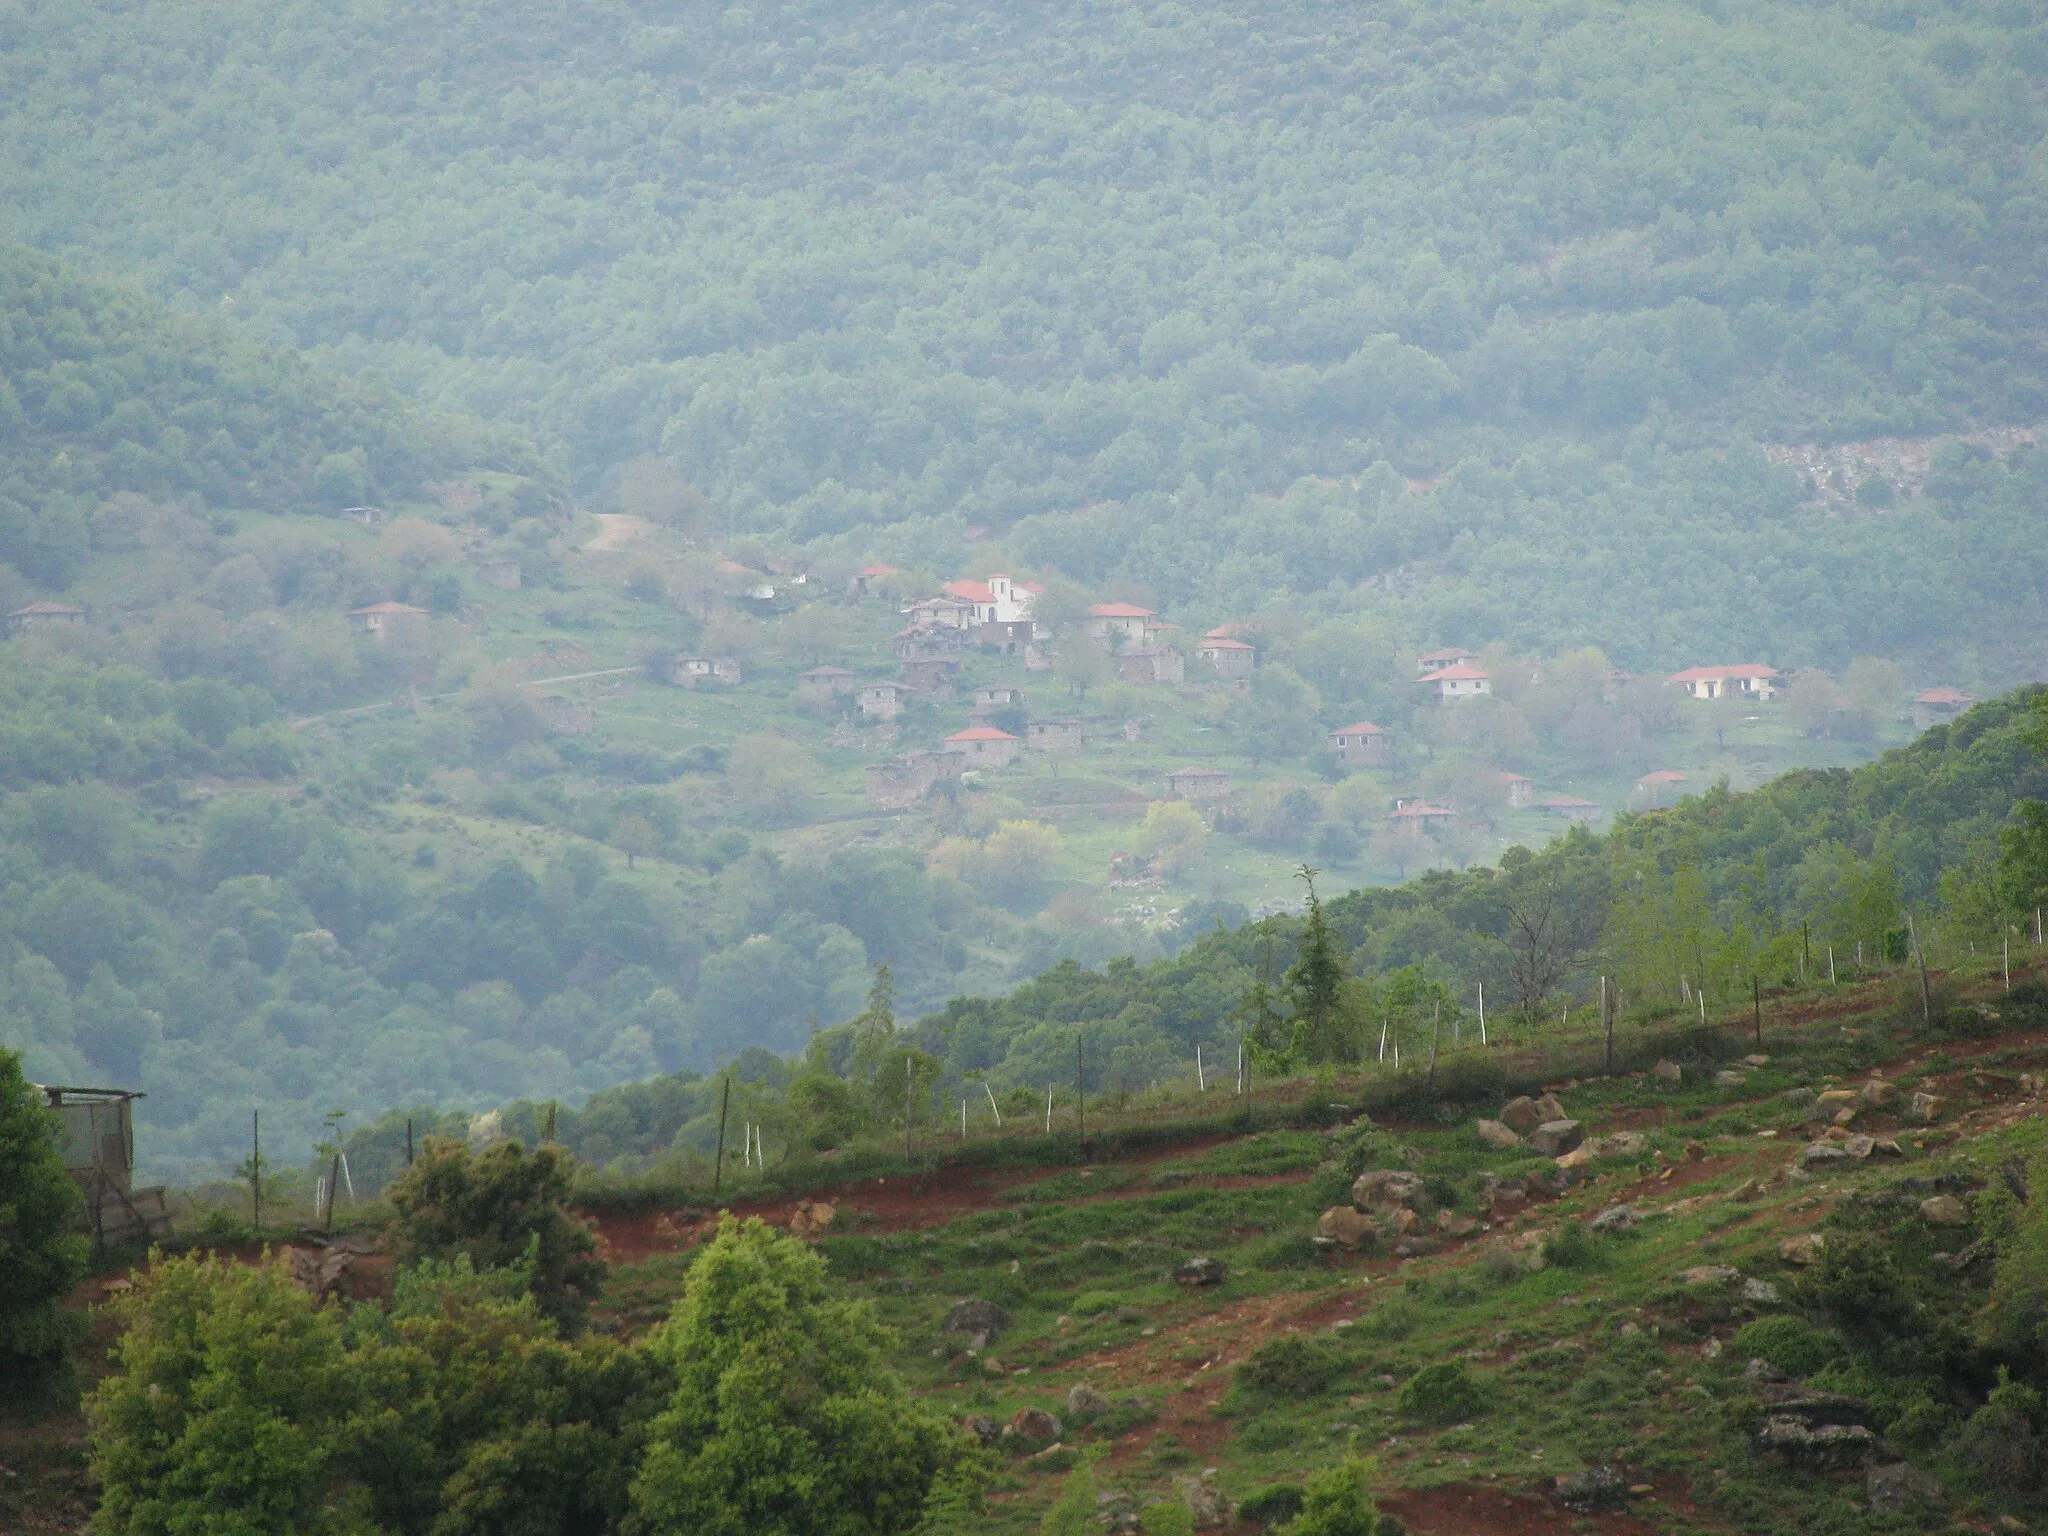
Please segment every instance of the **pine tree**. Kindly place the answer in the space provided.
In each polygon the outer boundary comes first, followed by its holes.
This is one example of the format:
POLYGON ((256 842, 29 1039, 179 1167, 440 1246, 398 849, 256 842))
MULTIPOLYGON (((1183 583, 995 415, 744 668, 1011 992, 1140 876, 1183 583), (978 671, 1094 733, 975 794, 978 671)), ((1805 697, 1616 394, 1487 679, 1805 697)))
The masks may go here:
POLYGON ((1265 1072, 1284 1072, 1290 1063, 1283 1031, 1284 1019, 1276 1004, 1271 974, 1272 955, 1270 935, 1262 952, 1259 970, 1230 1017, 1239 1027, 1247 1055, 1258 1069, 1265 1072))
POLYGON ((1342 989, 1348 972, 1339 952, 1337 939, 1327 922, 1314 885, 1315 870, 1303 864, 1298 873, 1307 886, 1307 921, 1296 960, 1284 977, 1283 990, 1293 1018, 1289 1054, 1297 1065, 1338 1059, 1347 1054, 1342 989))

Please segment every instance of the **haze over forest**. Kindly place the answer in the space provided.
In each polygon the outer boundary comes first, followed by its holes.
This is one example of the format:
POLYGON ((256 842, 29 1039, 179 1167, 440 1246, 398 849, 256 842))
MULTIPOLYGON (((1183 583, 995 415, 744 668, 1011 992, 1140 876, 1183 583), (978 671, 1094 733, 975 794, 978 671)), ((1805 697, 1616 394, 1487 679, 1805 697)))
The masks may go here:
MULTIPOLYGON (((1060 964, 1165 963, 1201 932, 1295 904, 1291 867, 1312 861, 1336 887, 1393 884, 1691 793, 1865 761, 1968 702, 2048 675, 2048 346, 2047 26, 2025 0, 1148 4, 672 6, 143 0, 13 8, 0 63, 0 599, 78 609, 77 622, 21 623, 0 658, 0 1043, 27 1050, 30 1076, 146 1086, 146 1157, 194 1176, 239 1155, 251 1106, 276 1113, 280 1147, 310 1145, 323 1113, 563 1099, 804 1043, 855 1014, 884 963, 906 1015, 1006 992, 1060 964), (1004 572, 1038 586, 1044 661, 981 649, 887 720, 855 707, 856 688, 898 678, 905 605, 1004 572), (1030 751, 889 803, 870 769, 922 761, 963 729, 1074 728, 1072 761, 1030 751), (1734 662, 1774 668, 1782 688, 1754 708, 1681 697, 1666 674, 1734 662), (1139 668, 1090 607, 1156 609, 1186 675, 1139 668), (1417 681, 1420 653, 1468 649, 1491 693, 1441 707, 1417 681), (1213 806, 1168 785, 1193 762, 1230 776, 1213 806), (361 612, 392 601, 421 614, 416 635, 374 634, 361 612), (1256 653, 1241 677, 1197 651, 1205 634, 1256 653), (1388 734, 1370 762, 1333 739, 1355 721, 1388 734)), ((1498 956, 1421 930, 1398 945, 1358 935, 1360 963, 1477 985, 1498 956)), ((1993 857, 1997 808, 1976 803, 1938 852, 1889 864, 1921 895, 1993 857)), ((1131 1073, 1164 1073, 1194 1037, 1132 1016, 1131 1073)), ((1029 1083, 1054 1045, 1008 1036, 981 1069, 1029 1083)), ((1838 835, 1848 858, 1892 857, 1874 815, 1838 835)))

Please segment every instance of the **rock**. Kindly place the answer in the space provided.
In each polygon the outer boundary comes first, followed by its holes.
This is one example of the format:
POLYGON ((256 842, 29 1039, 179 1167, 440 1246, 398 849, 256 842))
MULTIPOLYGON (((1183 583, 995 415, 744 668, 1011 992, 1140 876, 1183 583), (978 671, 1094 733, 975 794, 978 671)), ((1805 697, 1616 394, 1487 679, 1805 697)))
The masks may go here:
POLYGON ((1856 1091, 1844 1089, 1828 1089, 1816 1095, 1813 1102, 1832 1114, 1845 1107, 1853 1108, 1862 1102, 1859 1095, 1856 1091))
POLYGON ((1557 1501, 1576 1511, 1590 1511, 1612 1507, 1627 1501, 1630 1484, 1616 1470, 1608 1466, 1595 1466, 1574 1474, 1556 1477, 1552 1488, 1557 1501))
POLYGON ((1796 1105, 1808 1105, 1814 1103, 1816 1096, 1811 1088, 1800 1086, 1786 1091, 1780 1096, 1784 1101, 1796 1105))
POLYGON ((1748 1202, 1758 1198, 1763 1188, 1752 1178, 1731 1191, 1728 1198, 1738 1202, 1748 1202))
POLYGON ((1594 1143, 1586 1143, 1556 1159, 1559 1169, 1580 1173, 1591 1165, 1597 1156, 1594 1143))
POLYGON ((1540 1118, 1539 1123, 1563 1120, 1571 1118, 1564 1106, 1554 1093, 1546 1092, 1535 1101, 1535 1106, 1540 1118))
POLYGON ((836 1215, 836 1209, 830 1204, 802 1199, 798 1203, 789 1223, 789 1231, 795 1236, 808 1239, 817 1236, 833 1223, 836 1215))
POLYGON ((1867 1134, 1856 1134, 1848 1137, 1842 1145, 1842 1150, 1849 1158, 1860 1161, 1870 1157, 1875 1147, 1875 1139, 1867 1134))
POLYGON ((1316 1236, 1348 1251, 1355 1251, 1376 1243, 1380 1234, 1375 1223, 1352 1206, 1336 1206, 1325 1211, 1318 1220, 1316 1236))
POLYGON ((1113 1536, 1123 1533, 1136 1533, 1141 1529, 1142 1519, 1135 1497, 1127 1491, 1111 1490, 1098 1493, 1096 1501, 1096 1522, 1113 1536))
POLYGON ((1748 1081, 1746 1072, 1734 1069, 1724 1069, 1715 1074, 1715 1086, 1724 1089, 1739 1089, 1746 1088, 1748 1081))
POLYGON ((1490 1150, 1507 1151, 1518 1148, 1522 1142, 1522 1136, 1501 1121, 1483 1118, 1476 1121, 1474 1129, 1480 1142, 1490 1150))
POLYGON ((1771 1058, 1767 1054, 1757 1053, 1752 1053, 1742 1058, 1744 1064, 1751 1068, 1760 1068, 1768 1064, 1771 1058))
POLYGON ((1195 1256, 1181 1263, 1173 1272, 1172 1278, 1177 1284, 1194 1287, 1204 1287, 1219 1284, 1227 1277, 1227 1266, 1224 1260, 1210 1256, 1195 1256))
POLYGON ((1648 1139, 1637 1132, 1623 1131, 1603 1137, 1597 1137, 1582 1143, 1578 1151, 1586 1153, 1586 1161, 1619 1157, 1643 1157, 1649 1149, 1648 1139))
POLYGON ((1832 1117, 1832 1122, 1834 1126, 1845 1129, 1854 1123, 1860 1113, 1860 1106, 1850 1105, 1837 1110, 1832 1117))
POLYGON ((1860 1094, 1862 1103, 1869 1108, 1882 1108, 1895 1103, 1899 1095, 1896 1085, 1879 1077, 1872 1077, 1861 1087, 1860 1094))
POLYGON ((1915 1092, 1907 1103, 1907 1117, 1918 1123, 1931 1123, 1939 1118, 1944 1102, 1937 1096, 1923 1092, 1915 1092))
POLYGON ((1795 1416, 1772 1414, 1752 1443, 1759 1454, 1776 1456, 1808 1469, 1838 1469, 1856 1466, 1878 1447, 1878 1438, 1867 1428, 1859 1424, 1824 1424, 1814 1428, 1795 1416))
POLYGON ((1968 1206, 1956 1196, 1944 1194, 1934 1196, 1920 1202, 1919 1210, 1923 1219, 1932 1225, 1955 1226, 1967 1225, 1970 1220, 1970 1212, 1968 1206))
POLYGON ((1070 1471, 1079 1462, 1078 1453, 1058 1441, 1044 1449, 1027 1457, 1025 1464, 1033 1470, 1048 1473, 1056 1473, 1070 1471))
POLYGON ((1583 1138, 1583 1128, 1579 1122, 1567 1119, 1557 1119, 1544 1122, 1529 1136, 1530 1149, 1544 1155, 1554 1157, 1573 1150, 1580 1145, 1583 1138))
POLYGON ((1750 1278, 1743 1282, 1740 1295, 1742 1300, 1753 1305, 1777 1306, 1782 1304, 1782 1297, 1775 1285, 1765 1280, 1750 1278))
POLYGON ((1848 1154, 1839 1146, 1826 1142, 1817 1142, 1806 1146, 1802 1154, 1802 1162, 1810 1167, 1840 1162, 1846 1160, 1848 1154))
POLYGON ((1683 1078, 1683 1069, 1677 1064, 1665 1059, 1659 1059, 1651 1070, 1651 1076, 1674 1086, 1681 1085, 1683 1078))
POLYGON ((1882 1156, 1896 1158, 1902 1158, 1904 1154, 1899 1142, 1893 1138, 1878 1138, 1873 1141, 1873 1153, 1882 1156))
POLYGON ((1780 1258, 1790 1264, 1802 1267, 1809 1266, 1818 1261, 1824 1246, 1824 1239, 1820 1233, 1803 1233, 1783 1239, 1779 1245, 1780 1258))
POLYGON ((1536 1101, 1526 1096, 1519 1096, 1505 1105, 1499 1115, 1499 1121, 1522 1136, 1534 1131, 1542 1123, 1543 1117, 1537 1112, 1536 1101))
POLYGON ((1761 1394, 1771 1416, 1791 1416, 1810 1426, 1861 1424, 1869 1415, 1870 1409, 1867 1401, 1847 1394, 1817 1391, 1796 1383, 1774 1383, 1763 1386, 1761 1394))
POLYGON ((1353 1204, 1362 1209, 1392 1210, 1405 1205, 1423 1190, 1423 1180, 1419 1175, 1405 1170, 1378 1169, 1359 1174, 1352 1187, 1353 1204))
POLYGON ((1220 1469, 1209 1466, 1198 1476, 1179 1477, 1175 1479, 1175 1486, 1197 1529, 1211 1529, 1229 1525, 1234 1509, 1220 1485, 1220 1469))
POLYGON ((1478 1230, 1478 1222, 1469 1216, 1442 1210, 1438 1215, 1436 1223, 1439 1232, 1445 1236, 1454 1239, 1468 1237, 1478 1230))
POLYGON ((1743 1373, 1745 1381, 1755 1384, 1787 1381, 1785 1372, 1761 1358, 1752 1358, 1747 1362, 1743 1373))
POLYGON ((1000 1429, 993 1420, 986 1416, 977 1414, 968 1416, 961 1420, 962 1426, 975 1436, 982 1446, 987 1447, 993 1445, 1000 1436, 1000 1429))
POLYGON ((1684 1156, 1687 1162, 1701 1162, 1706 1158, 1706 1152, 1704 1147, 1700 1142, 1688 1140, 1684 1145, 1684 1156))
POLYGON ((1484 1195, 1490 1217, 1497 1221, 1521 1212, 1528 1206, 1529 1192, 1526 1183, 1520 1180, 1508 1180, 1493 1184, 1485 1190, 1484 1195))
POLYGON ((1637 1211, 1630 1205, 1618 1204, 1607 1208, 1595 1216, 1590 1223, 1592 1231, 1604 1233, 1617 1233, 1631 1230, 1639 1219, 1637 1211))
POLYGON ((1084 1421, 1093 1419, 1108 1411, 1112 1405, 1109 1398, 1091 1385, 1085 1382, 1076 1384, 1069 1389, 1066 1399, 1066 1405, 1070 1415, 1084 1421))
POLYGON ((960 1302, 949 1311, 943 1325, 945 1331, 967 1336, 972 1348, 982 1349, 1007 1326, 1009 1319, 1004 1309, 993 1303, 978 1299, 971 1299, 960 1302))
POLYGON ((1895 1514, 1919 1508, 1940 1508, 1945 1502, 1944 1490, 1936 1479, 1904 1461, 1872 1464, 1866 1471, 1865 1488, 1870 1511, 1875 1514, 1895 1514))
POLYGON ((1393 1212, 1389 1222, 1396 1233, 1404 1236, 1414 1231, 1420 1221, 1419 1216, 1411 1208, 1404 1206, 1393 1212))
POLYGON ((1033 1445, 1049 1445, 1060 1440, 1063 1434, 1062 1422, 1052 1413, 1040 1408, 1025 1408, 1019 1410, 1003 1429, 1002 1436, 1033 1445))
POLYGON ((1680 1283, 1688 1286, 1703 1285, 1713 1285, 1724 1286, 1732 1283, 1739 1278, 1740 1272, 1732 1266, 1708 1264, 1693 1267, 1681 1272, 1678 1278, 1680 1283))

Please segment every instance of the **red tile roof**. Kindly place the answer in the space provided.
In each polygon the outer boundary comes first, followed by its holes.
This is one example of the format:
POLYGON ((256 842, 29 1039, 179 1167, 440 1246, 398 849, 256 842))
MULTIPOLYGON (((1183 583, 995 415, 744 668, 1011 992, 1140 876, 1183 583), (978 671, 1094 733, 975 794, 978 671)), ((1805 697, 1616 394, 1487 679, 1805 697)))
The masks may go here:
POLYGON ((1002 740, 1013 741, 1020 739, 1010 733, 993 727, 974 727, 953 734, 946 740, 960 742, 997 741, 1002 740))
POLYGON ((972 603, 992 603, 996 601, 993 591, 986 583, 962 580, 946 583, 943 590, 947 595, 972 603))
POLYGON ((1448 663, 1473 658, 1476 654, 1462 648, 1451 647, 1420 654, 1417 662, 1424 663, 1439 661, 1448 663))
POLYGON ((1940 687, 1922 691, 1915 696, 1915 702, 1930 705, 1959 705, 1974 702, 1974 696, 1963 691, 1949 687, 1940 687))
POLYGON ((1369 721, 1361 721, 1338 728, 1330 734, 1334 735, 1367 735, 1384 734, 1384 729, 1369 721))
POLYGON ((1210 650, 1254 650, 1253 646, 1245 642, 1231 638, 1211 635, 1205 637, 1200 644, 1199 649, 1210 650))
POLYGON ((425 614, 428 610, 394 601, 386 601, 349 611, 349 617, 379 614, 425 614))
POLYGON ((44 599, 8 613, 7 617, 37 616, 82 615, 82 609, 44 599))
POLYGON ((1767 665, 1754 663, 1713 666, 1696 666, 1673 674, 1667 681, 1672 683, 1749 678, 1774 678, 1779 675, 1778 669, 1767 665))
POLYGON ((1675 770, 1657 770, 1643 775, 1637 780, 1638 786, 1664 785, 1689 782, 1689 775, 1675 770))
POLYGON ((1489 674, 1481 669, 1461 663, 1444 667, 1425 676, 1421 681, 1432 683, 1444 681, 1482 681, 1489 680, 1489 674))
POLYGON ((1122 603, 1107 603, 1092 606, 1090 610, 1091 617, 1104 618, 1148 618, 1157 617, 1156 611, 1140 606, 1122 603))

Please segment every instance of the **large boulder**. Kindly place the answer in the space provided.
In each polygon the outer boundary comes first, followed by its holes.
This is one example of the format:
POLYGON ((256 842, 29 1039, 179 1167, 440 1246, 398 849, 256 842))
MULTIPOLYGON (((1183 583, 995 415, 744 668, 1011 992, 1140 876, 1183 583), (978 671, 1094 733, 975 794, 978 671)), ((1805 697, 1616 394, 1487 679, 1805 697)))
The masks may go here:
POLYGON ((1874 1076, 1863 1085, 1860 1094, 1863 1104, 1872 1108, 1882 1108, 1892 1106, 1898 1099, 1898 1090, 1895 1084, 1874 1076))
POLYGON ((1636 1225, 1639 1218, 1638 1212, 1630 1205, 1618 1204, 1603 1210, 1592 1219, 1590 1226, 1593 1231, 1604 1233, 1618 1233, 1628 1231, 1636 1225))
POLYGON ((1222 1283, 1227 1277, 1227 1265, 1224 1260, 1211 1256, 1197 1256, 1188 1259, 1175 1268, 1172 1277, 1176 1284, 1193 1287, 1205 1287, 1222 1283))
POLYGON ((1597 1159, 1632 1156, 1640 1158, 1649 1152, 1648 1138, 1635 1131, 1622 1131, 1587 1141, 1582 1145, 1597 1159))
POLYGON ((1535 1100, 1525 1096, 1518 1096, 1506 1104, 1500 1112, 1499 1120, 1517 1133, 1525 1136, 1534 1131, 1542 1122, 1544 1117, 1539 1113, 1535 1100))
POLYGON ((1780 1258, 1786 1263, 1802 1267, 1810 1266, 1818 1261, 1824 1246, 1824 1239, 1821 1234, 1809 1232, 1787 1237, 1779 1243, 1780 1258))
POLYGON ((1940 1117, 1944 1102, 1937 1096, 1921 1091, 1913 1094, 1908 1102, 1907 1116, 1915 1122, 1924 1124, 1931 1123, 1940 1117))
POLYGON ((1625 1477, 1610 1466, 1593 1466, 1577 1473, 1555 1478, 1553 1488, 1557 1501, 1576 1511, 1587 1512, 1612 1507, 1626 1502, 1629 1495, 1629 1485, 1625 1477))
POLYGON ((1536 1108, 1543 1122, 1562 1120, 1572 1118, 1561 1101, 1554 1093, 1546 1092, 1536 1100, 1536 1108))
POLYGON ((1520 1179, 1484 1181, 1481 1193, 1490 1218, 1499 1221, 1527 1209, 1530 1197, 1527 1183, 1520 1179))
POLYGON ((1422 1191, 1424 1182, 1420 1175, 1404 1170, 1377 1169, 1360 1174, 1354 1182, 1352 1189, 1353 1203, 1361 1209, 1391 1211, 1406 1205, 1422 1191))
POLYGON ((1946 1226, 1959 1226, 1968 1224, 1970 1217, 1969 1207, 1955 1195, 1941 1194, 1921 1201, 1919 1209, 1922 1218, 1931 1225, 1946 1226))
POLYGON ((1541 1123, 1528 1139, 1531 1150, 1547 1156, 1555 1157, 1573 1150, 1578 1147, 1583 1139, 1583 1127, 1579 1121, 1560 1118, 1541 1123))
POLYGON ((1808 1168, 1839 1163, 1847 1160, 1849 1154, 1842 1147, 1830 1142, 1818 1142, 1807 1145, 1802 1154, 1802 1161, 1808 1168))
POLYGON ((1356 1251, 1375 1244, 1380 1236, 1378 1225, 1351 1205, 1339 1205, 1326 1210, 1318 1220, 1316 1236, 1318 1240, 1330 1243, 1347 1251, 1356 1251))
POLYGON ((1003 1429, 1002 1434, 1005 1439, 1011 1439, 1026 1445, 1049 1445, 1060 1440, 1064 1431, 1061 1421, 1053 1414, 1041 1408, 1025 1408, 1018 1411, 1003 1429))
POLYGON ((1521 1135, 1501 1121, 1482 1118, 1475 1122, 1475 1131, 1480 1142, 1490 1150, 1509 1151, 1518 1148, 1522 1143, 1521 1135))
POLYGON ((1737 1069, 1724 1069, 1716 1072, 1714 1080, 1717 1087, 1726 1090, 1739 1090, 1747 1087, 1748 1081, 1747 1073, 1737 1069))
POLYGON ((1109 1410, 1113 1404, 1109 1398, 1091 1385, 1084 1382, 1073 1385, 1067 1393, 1066 1404, 1069 1414, 1082 1422, 1093 1420, 1109 1410))
POLYGON ((999 1305, 980 1299, 971 1299, 960 1302, 949 1311, 943 1325, 947 1332, 964 1335, 972 1348, 982 1349, 1006 1327, 1009 1321, 1007 1313, 999 1305))
POLYGON ((1809 1470, 1837 1470, 1859 1466, 1882 1444, 1873 1432, 1860 1424, 1830 1423, 1811 1425, 1799 1417, 1772 1413, 1754 1439, 1753 1445, 1759 1455, 1775 1456, 1809 1470))
POLYGON ((1658 1080, 1673 1086, 1681 1085, 1683 1080, 1683 1069, 1677 1064, 1666 1059, 1659 1059, 1651 1069, 1651 1075, 1658 1080))
POLYGON ((1816 1095, 1814 1103, 1832 1115, 1845 1108, 1854 1109, 1860 1106, 1862 1102, 1860 1094, 1856 1091, 1844 1089, 1829 1089, 1816 1095))
POLYGON ((1870 1511, 1875 1514, 1898 1514, 1922 1508, 1937 1509, 1945 1503, 1944 1489, 1936 1479, 1903 1461, 1875 1463, 1866 1470, 1865 1489, 1870 1511))

